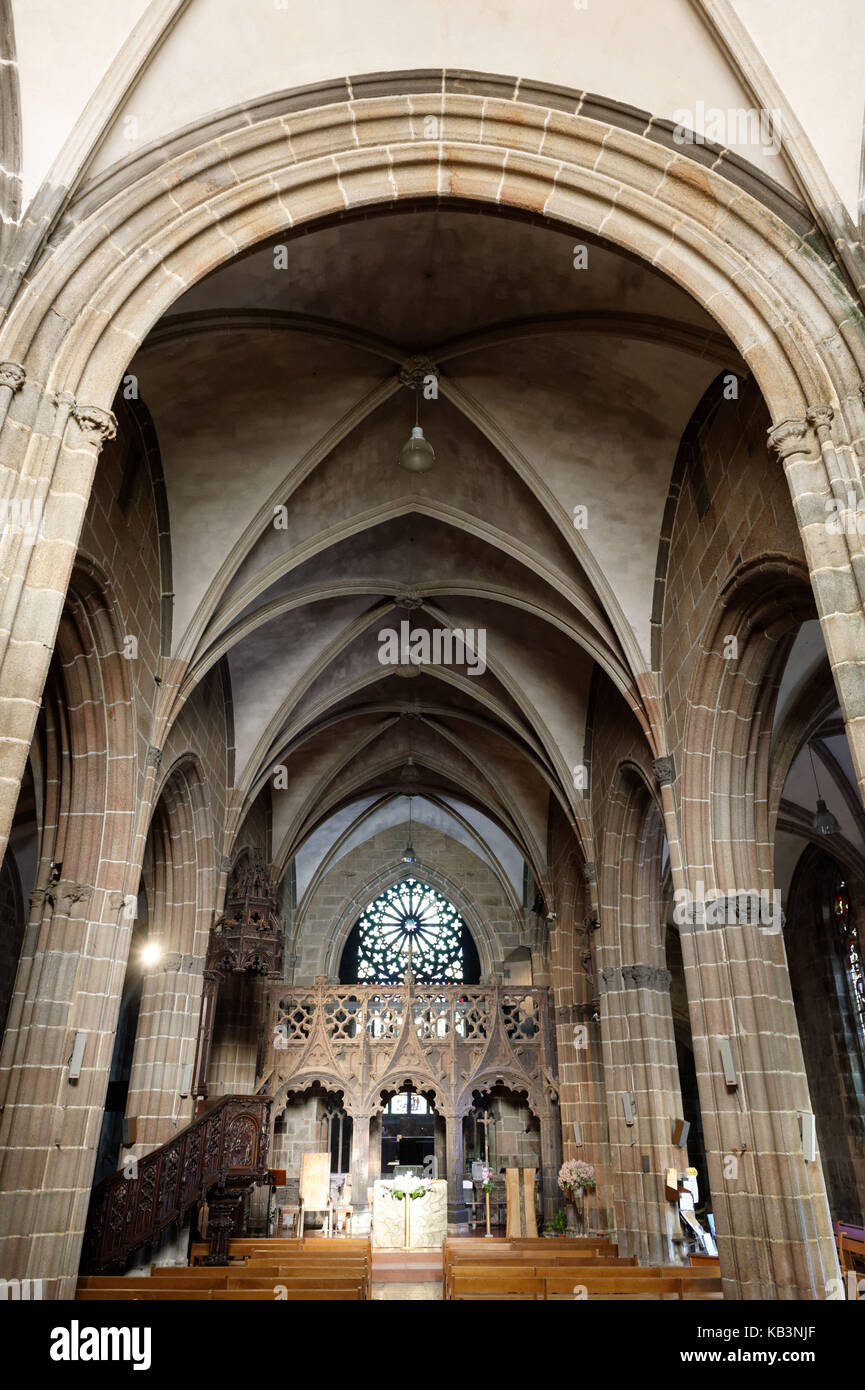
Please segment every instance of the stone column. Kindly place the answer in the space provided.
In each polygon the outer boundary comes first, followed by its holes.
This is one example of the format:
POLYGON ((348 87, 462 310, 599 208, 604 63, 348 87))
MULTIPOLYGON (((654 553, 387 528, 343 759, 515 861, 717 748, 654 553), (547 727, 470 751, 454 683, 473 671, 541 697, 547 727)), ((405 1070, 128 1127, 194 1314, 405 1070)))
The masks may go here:
MULTIPOLYGON (((31 742, 100 449, 116 432, 116 422, 110 411, 78 405, 71 393, 64 392, 42 401, 36 424, 23 443, 16 438, 7 454, 7 499, 20 523, 0 530, 0 785, 0 858, 5 850, 31 742)), ((3 435, 6 453, 9 421, 3 435)))
POLYGON ((199 1027, 194 1066, 193 1093, 196 1097, 206 1098, 208 1094, 207 1081, 217 1003, 221 982, 221 976, 218 971, 206 970, 203 976, 203 981, 199 1027))
POLYGON ((371 1215, 367 1192, 370 1181, 369 1165, 370 1145, 370 1121, 371 1117, 369 1113, 352 1113, 351 1172, 353 1219, 353 1232, 362 1234, 369 1231, 371 1215))
POLYGON ((434 1117, 434 1155, 436 1162, 436 1177, 441 1178, 445 1176, 447 1165, 446 1136, 446 1126, 441 1115, 437 1112, 434 1117))
MULTIPOLYGON (((711 926, 696 922, 696 891, 708 868, 688 864, 682 850, 674 792, 675 771, 672 758, 656 759, 655 768, 663 800, 674 888, 688 893, 695 909, 679 925, 705 1147, 725 1296, 736 1299, 825 1299, 827 1282, 838 1277, 838 1265, 820 1161, 804 1163, 798 1114, 811 1108, 780 922, 770 929, 746 922, 711 926), (727 1084, 721 1042, 729 1043, 735 1084, 727 1084)), ((720 883, 718 890, 735 889, 736 885, 720 883)))
POLYGON ((41 1277, 49 1283, 52 1296, 70 1298, 73 1294, 101 1126, 114 1039, 120 988, 125 970, 132 919, 121 894, 109 894, 90 885, 63 881, 44 890, 43 914, 29 929, 26 948, 31 959, 22 958, 13 1009, 0 1058, 0 1094, 4 1103, 0 1119, 0 1276, 41 1277), (84 1036, 84 1056, 79 1078, 70 1077, 68 1064, 78 1032, 84 1036))
MULTIPOLYGON (((584 1206, 587 1232, 608 1234, 614 1226, 604 1071, 592 943, 597 917, 592 909, 581 925, 560 915, 551 936, 551 966, 559 1081, 559 1108, 563 1159, 581 1159, 595 1167, 597 1187, 585 1195, 584 1206), (574 1124, 579 1127, 579 1144, 574 1124)), ((588 898, 597 879, 595 864, 587 862, 582 869, 588 898)), ((560 1198, 556 1174, 555 1195, 560 1198)))
POLYGON ((629 964, 600 971, 601 1014, 619 1253, 626 1256, 636 1255, 641 1264, 670 1264, 676 1261, 679 1220, 675 1205, 664 1196, 665 1169, 682 1164, 682 1151, 673 1146, 672 1131, 675 1120, 683 1117, 670 997, 670 973, 664 968, 642 964, 629 964), (629 1123, 625 1111, 626 1097, 632 1107, 633 1123, 629 1123))
POLYGON ((540 1170, 542 1209, 545 1223, 549 1223, 561 1204, 562 1193, 558 1186, 558 1174, 561 1163, 561 1129, 558 1108, 554 1106, 550 1111, 539 1116, 540 1132, 540 1170))
POLYGON ((448 1235, 468 1234, 468 1213, 465 1205, 463 1184, 464 1157, 463 1134, 463 1116, 445 1112, 446 1132, 448 1201, 448 1235))
POLYGON ((370 1129, 369 1182, 369 1186, 373 1185, 374 1181, 381 1177, 382 1129, 381 1113, 371 1116, 370 1129))
POLYGON ((181 1090, 184 1069, 193 1063, 194 1020, 198 1011, 202 960, 175 952, 165 956, 156 966, 145 970, 131 1069, 126 1114, 136 1120, 135 1154, 143 1155, 163 1143, 194 1117, 193 1085, 190 1080, 183 1097, 181 1090))
POLYGON ((769 430, 769 444, 784 468, 808 564, 822 631, 842 711, 860 793, 865 801, 865 547, 858 527, 862 519, 862 480, 856 476, 845 476, 832 436, 833 408, 828 405, 814 405, 803 419, 787 418, 769 430))
POLYGON ((798 1115, 812 1112, 792 996, 782 933, 745 922, 730 925, 681 927, 681 936, 704 1133, 725 1296, 748 1299, 826 1299, 828 1283, 838 1277, 838 1264, 820 1160, 804 1161, 798 1115), (727 1079, 723 1043, 729 1050, 727 1079))

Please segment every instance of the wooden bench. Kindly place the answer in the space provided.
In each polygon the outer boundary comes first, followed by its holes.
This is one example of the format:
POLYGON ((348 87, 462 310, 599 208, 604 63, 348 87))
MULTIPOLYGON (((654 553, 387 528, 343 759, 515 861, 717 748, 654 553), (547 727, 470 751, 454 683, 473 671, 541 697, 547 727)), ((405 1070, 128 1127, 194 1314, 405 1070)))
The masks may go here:
POLYGON ((169 1302, 208 1301, 213 1290, 209 1289, 128 1289, 124 1286, 130 1281, 125 1279, 123 1284, 115 1284, 107 1289, 79 1289, 75 1296, 76 1302, 169 1302))
POLYGON ((455 1301, 472 1300, 496 1301, 565 1299, 574 1300, 583 1292, 586 1299, 657 1300, 680 1300, 686 1297, 720 1295, 715 1280, 707 1279, 708 1289, 698 1289, 693 1282, 644 1270, 635 1273, 601 1278, 593 1271, 585 1271, 581 1278, 575 1278, 573 1273, 555 1272, 546 1276, 486 1271, 479 1276, 456 1272, 452 1296, 455 1301))
POLYGON ((157 1292, 161 1289, 177 1289, 191 1292, 207 1288, 222 1289, 241 1286, 286 1284, 292 1286, 322 1287, 347 1285, 364 1287, 366 1283, 365 1272, 361 1270, 304 1271, 300 1270, 251 1270, 234 1273, 215 1271, 205 1278, 200 1277, 199 1271, 180 1271, 161 1278, 125 1278, 121 1276, 89 1276, 79 1281, 78 1292, 92 1292, 116 1289, 137 1290, 157 1292))
POLYGON ((543 1258, 544 1251, 520 1252, 512 1259, 481 1259, 477 1251, 469 1252, 469 1258, 452 1260, 445 1272, 444 1298, 458 1300, 472 1298, 504 1299, 599 1298, 635 1298, 720 1299, 723 1295, 719 1274, 704 1267, 657 1266, 638 1267, 635 1258, 620 1261, 586 1259, 543 1258))
POLYGON ((363 1293, 360 1287, 340 1289, 313 1289, 301 1287, 291 1288, 277 1294, 271 1289, 231 1290, 202 1288, 192 1291, 169 1288, 153 1291, 135 1289, 131 1291, 118 1287, 107 1291, 83 1290, 76 1295, 78 1301, 239 1301, 249 1300, 274 1302, 289 1301, 363 1301, 363 1293))
POLYGON ((80 1278, 76 1296, 85 1301, 139 1300, 229 1299, 235 1296, 260 1300, 328 1299, 361 1300, 369 1298, 371 1275, 371 1245, 368 1237, 342 1241, 277 1241, 245 1240, 231 1242, 232 1263, 224 1266, 207 1266, 194 1262, 207 1254, 207 1246, 199 1243, 193 1246, 191 1266, 152 1266, 149 1275, 128 1277, 118 1274, 87 1276, 80 1278))
POLYGON ((486 1271, 482 1274, 465 1274, 460 1271, 453 1277, 451 1299, 458 1301, 470 1299, 483 1300, 544 1300, 544 1280, 533 1275, 520 1272, 512 1274, 492 1273, 486 1271))
POLYGON ((527 1270, 538 1262, 558 1266, 602 1264, 617 1268, 637 1266, 637 1256, 623 1257, 605 1252, 598 1254, 591 1244, 577 1246, 576 1242, 568 1242, 568 1249, 549 1241, 540 1240, 529 1242, 503 1242, 494 1249, 480 1241, 452 1241, 443 1252, 443 1300, 451 1297, 451 1277, 454 1270, 462 1269, 469 1265, 499 1269, 505 1266, 516 1267, 521 1265, 527 1270))
POLYGON ((231 1289, 214 1291, 213 1301, 265 1302, 364 1302, 363 1289, 289 1289, 288 1293, 275 1295, 259 1289, 231 1289))
MULTIPOLYGON (((307 1251, 311 1253, 322 1252, 338 1256, 349 1250, 371 1252, 371 1243, 368 1237, 338 1237, 327 1239, 306 1236, 302 1238, 277 1238, 249 1237, 235 1238, 230 1241, 228 1253, 229 1259, 234 1260, 261 1253, 270 1258, 279 1258, 283 1253, 307 1251)), ((197 1265, 210 1253, 207 1242, 193 1242, 190 1252, 190 1264, 197 1265)))

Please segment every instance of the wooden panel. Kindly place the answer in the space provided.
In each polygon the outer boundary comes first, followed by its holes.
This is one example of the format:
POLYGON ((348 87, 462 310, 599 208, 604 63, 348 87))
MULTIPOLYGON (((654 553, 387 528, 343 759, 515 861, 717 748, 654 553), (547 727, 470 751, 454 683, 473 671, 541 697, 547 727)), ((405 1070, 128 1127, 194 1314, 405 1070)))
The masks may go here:
POLYGON ((305 1209, 312 1211, 324 1210, 328 1205, 330 1197, 330 1153, 304 1153, 301 1159, 300 1195, 305 1209))
POLYGON ((506 1239, 521 1237, 537 1238, 537 1229, 535 1207, 535 1168, 506 1168, 505 1178, 507 1209, 507 1220, 506 1239))

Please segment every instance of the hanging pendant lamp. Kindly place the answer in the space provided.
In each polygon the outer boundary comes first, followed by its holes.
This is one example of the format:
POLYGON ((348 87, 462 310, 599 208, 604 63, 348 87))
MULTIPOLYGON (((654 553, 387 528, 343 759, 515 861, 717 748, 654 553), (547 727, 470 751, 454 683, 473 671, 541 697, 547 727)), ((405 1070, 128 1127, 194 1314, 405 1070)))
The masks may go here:
POLYGON ((429 442, 425 439, 423 430, 419 423, 419 402, 418 387, 415 385, 416 417, 415 424, 408 439, 401 449, 398 461, 400 465, 408 471, 419 473, 429 471, 435 463, 435 453, 429 442))
POLYGON ((825 801, 821 797, 812 750, 809 743, 809 751, 817 796, 816 810, 812 820, 812 829, 820 835, 827 836, 837 833, 839 827, 837 819, 827 807, 825 801))

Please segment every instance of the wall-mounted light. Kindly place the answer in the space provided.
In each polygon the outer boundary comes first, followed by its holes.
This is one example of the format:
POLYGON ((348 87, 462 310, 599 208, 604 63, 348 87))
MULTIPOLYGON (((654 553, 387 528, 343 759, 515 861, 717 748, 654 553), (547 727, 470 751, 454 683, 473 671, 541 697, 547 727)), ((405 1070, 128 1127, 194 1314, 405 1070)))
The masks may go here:
POLYGON ((142 948, 140 954, 140 962, 146 968, 152 968, 158 963, 162 955, 162 949, 158 942, 150 940, 142 948))
POLYGON ((725 1083, 729 1088, 734 1089, 738 1087, 738 1079, 730 1041, 728 1037, 720 1037, 718 1041, 725 1083))
POLYGON ((812 1112, 799 1112, 799 1121, 803 1155, 806 1162, 816 1162, 816 1135, 815 1118, 812 1112))
POLYGON ((68 1064, 68 1081, 79 1081, 83 1064, 86 1042, 86 1034, 82 1031, 75 1031, 72 1050, 68 1064))

